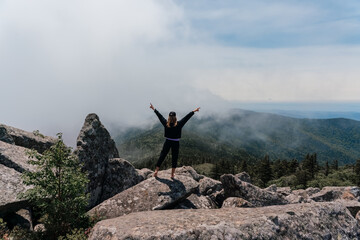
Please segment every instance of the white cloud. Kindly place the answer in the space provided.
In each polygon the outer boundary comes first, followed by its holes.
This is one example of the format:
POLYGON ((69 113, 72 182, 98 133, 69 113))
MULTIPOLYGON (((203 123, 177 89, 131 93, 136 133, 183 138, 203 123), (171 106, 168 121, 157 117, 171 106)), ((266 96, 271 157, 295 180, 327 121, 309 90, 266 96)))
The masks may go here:
MULTIPOLYGON (((158 0, 102 1, 86 0, 8 0, 0 2, 0 81, 1 85, 0 122, 29 130, 38 129, 49 135, 61 131, 72 140, 76 136, 87 113, 96 111, 105 122, 130 123, 135 124, 143 122, 153 113, 147 109, 150 101, 165 112, 172 110, 185 112, 199 105, 204 111, 228 105, 227 100, 254 101, 266 101, 270 99, 275 101, 360 100, 356 90, 360 87, 357 80, 360 51, 356 45, 338 45, 285 48, 249 48, 242 46, 227 47, 216 40, 216 35, 228 32, 241 33, 242 38, 254 41, 261 38, 263 32, 277 33, 279 29, 293 30, 299 34, 299 29, 307 34, 318 31, 319 27, 312 28, 310 23, 327 15, 318 6, 282 4, 264 5, 262 1, 249 4, 243 0, 240 7, 210 6, 206 0, 194 9, 181 2, 158 0)), ((349 26, 340 34, 340 39, 358 27, 356 20, 338 20, 336 30, 343 25, 349 26)), ((324 28, 325 38, 337 34, 324 28)))

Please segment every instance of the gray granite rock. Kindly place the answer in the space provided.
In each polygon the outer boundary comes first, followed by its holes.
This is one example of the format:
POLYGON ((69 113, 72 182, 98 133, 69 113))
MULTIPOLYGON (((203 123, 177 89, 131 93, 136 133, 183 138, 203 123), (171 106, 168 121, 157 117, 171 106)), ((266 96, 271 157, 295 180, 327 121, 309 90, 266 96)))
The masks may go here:
MULTIPOLYGON (((187 176, 193 178, 194 180, 199 182, 200 180, 201 179, 205 177, 199 174, 190 166, 183 166, 181 167, 176 168, 175 172, 175 176, 178 175, 187 176)), ((163 171, 162 170, 163 174, 171 175, 171 169, 168 169, 163 171)))
POLYGON ((221 191, 218 191, 213 193, 209 195, 208 195, 211 200, 216 204, 218 208, 221 208, 226 198, 225 193, 223 188, 221 191))
POLYGON ((221 181, 224 188, 225 193, 225 197, 240 197, 248 201, 256 207, 275 205, 288 204, 288 202, 282 195, 262 189, 251 184, 247 182, 242 181, 237 177, 231 174, 225 174, 220 177, 220 181, 221 181))
POLYGON ((142 178, 144 180, 149 178, 152 177, 152 176, 154 172, 154 171, 151 170, 147 168, 142 168, 144 169, 136 169, 138 173, 142 178))
POLYGON ((107 169, 110 159, 119 158, 119 154, 114 142, 109 133, 100 121, 98 116, 95 114, 89 114, 86 119, 77 139, 77 146, 75 153, 78 157, 80 162, 84 163, 84 170, 88 171, 88 176, 90 181, 88 185, 88 191, 90 194, 89 207, 92 207, 105 200, 103 196, 103 187, 107 174, 107 169))
POLYGON ((321 191, 319 190, 321 189, 317 188, 310 187, 305 190, 307 194, 309 197, 321 191))
POLYGON ((26 209, 21 209, 15 212, 8 214, 2 218, 4 219, 4 220, 10 228, 12 228, 16 226, 18 226, 22 228, 27 229, 32 231, 33 229, 33 219, 32 212, 29 207, 26 209))
POLYGON ((249 207, 254 207, 251 203, 241 198, 237 197, 228 197, 223 203, 222 208, 231 208, 240 207, 244 208, 249 207))
POLYGON ((174 207, 176 204, 185 199, 197 190, 199 184, 193 178, 181 175, 177 175, 175 179, 170 179, 167 173, 161 172, 160 171, 157 178, 153 177, 143 181, 136 185, 106 200, 89 211, 89 215, 98 215, 105 218, 112 218, 128 214, 134 212, 154 210, 159 210, 174 207))
POLYGON ((279 194, 284 195, 282 196, 287 196, 291 194, 292 191, 290 187, 277 187, 277 191, 275 191, 279 194))
POLYGON ((131 163, 123 159, 119 158, 113 158, 115 159, 110 159, 106 168, 105 179, 103 183, 101 201, 105 200, 139 183, 143 179, 138 173, 131 163))
POLYGON ((205 196, 198 194, 191 194, 189 197, 182 201, 177 204, 174 208, 175 209, 214 209, 218 208, 217 206, 209 196, 205 196))
POLYGON ((264 189, 264 190, 276 193, 277 191, 277 186, 274 184, 273 184, 268 187, 264 189))
POLYGON ((209 195, 216 192, 220 191, 223 189, 222 184, 221 182, 208 177, 205 177, 199 181, 199 193, 203 195, 209 195))
POLYGON ((325 202, 334 201, 340 199, 355 200, 359 200, 359 187, 325 187, 320 191, 312 195, 311 195, 310 199, 311 199, 317 202, 325 202))
POLYGON ((27 190, 30 187, 23 185, 21 178, 21 173, 20 173, 12 168, 9 168, 1 164, 0 165, 0 217, 8 213, 17 211, 28 206, 27 201, 18 198, 18 194, 19 194, 27 190))
POLYGON ((29 150, 29 149, 22 147, 14 145, 0 141, 0 164, 1 164, 8 167, 13 169, 19 172, 30 171, 34 171, 35 167, 27 162, 31 158, 29 158, 27 154, 29 150))
POLYGON ((245 182, 252 183, 250 175, 246 172, 242 172, 237 174, 234 176, 240 179, 240 180, 245 182))
POLYGON ((312 239, 360 239, 360 230, 356 219, 347 211, 346 207, 338 203, 315 203, 313 204, 297 204, 251 208, 196 209, 182 210, 170 210, 146 212, 139 212, 116 218, 100 221, 94 227, 89 238, 90 240, 101 239, 160 239, 164 240, 171 239, 183 240, 208 239, 277 239, 281 240, 312 239))
POLYGON ((0 141, 31 149, 34 149, 41 153, 48 149, 55 143, 57 139, 52 137, 45 136, 37 132, 29 132, 19 129, 2 124, 0 124, 0 141))

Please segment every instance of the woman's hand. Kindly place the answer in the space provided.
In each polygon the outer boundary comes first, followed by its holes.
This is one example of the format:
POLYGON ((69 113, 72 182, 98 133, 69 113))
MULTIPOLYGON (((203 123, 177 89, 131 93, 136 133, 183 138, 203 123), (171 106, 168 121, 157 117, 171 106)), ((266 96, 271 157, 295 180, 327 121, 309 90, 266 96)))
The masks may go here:
POLYGON ((150 108, 153 110, 155 110, 154 106, 150 103, 150 108))
POLYGON ((200 107, 199 107, 194 110, 193 111, 194 113, 199 111, 200 107))

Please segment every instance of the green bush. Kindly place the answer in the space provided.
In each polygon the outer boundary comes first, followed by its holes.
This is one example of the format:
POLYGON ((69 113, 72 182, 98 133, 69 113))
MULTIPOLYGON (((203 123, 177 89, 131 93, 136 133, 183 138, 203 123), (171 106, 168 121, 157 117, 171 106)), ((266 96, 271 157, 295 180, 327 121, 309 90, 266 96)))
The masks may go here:
POLYGON ((66 146, 62 139, 62 135, 58 133, 58 140, 49 150, 45 151, 42 155, 34 151, 29 152, 30 159, 29 163, 36 166, 37 171, 33 172, 24 172, 22 177, 25 184, 32 187, 19 197, 27 199, 39 210, 42 216, 40 220, 45 226, 47 237, 49 239, 56 239, 60 236, 64 236, 75 228, 87 227, 89 224, 89 220, 86 214, 86 209, 88 202, 88 195, 84 194, 88 181, 86 173, 82 172, 81 165, 76 156, 72 154, 71 149, 66 146))

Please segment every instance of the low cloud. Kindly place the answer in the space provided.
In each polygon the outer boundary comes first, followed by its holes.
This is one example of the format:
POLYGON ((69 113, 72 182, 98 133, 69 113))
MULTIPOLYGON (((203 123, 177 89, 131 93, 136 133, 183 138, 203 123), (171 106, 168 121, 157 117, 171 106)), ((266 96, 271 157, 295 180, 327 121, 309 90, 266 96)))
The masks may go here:
MULTIPOLYGON (((97 113, 106 125, 140 125, 153 117, 148 108, 150 101, 164 113, 173 110, 186 113, 199 105, 206 114, 232 106, 232 101, 293 101, 360 100, 356 90, 360 88, 357 78, 359 72, 357 64, 360 59, 360 50, 356 45, 298 46, 291 48, 263 48, 246 46, 246 41, 260 39, 258 23, 266 22, 270 18, 268 27, 270 32, 289 15, 281 14, 282 18, 273 19, 276 12, 289 8, 278 3, 263 11, 259 10, 258 19, 245 14, 247 9, 260 8, 264 3, 259 1, 254 5, 245 5, 237 12, 227 12, 228 7, 214 5, 203 8, 208 2, 199 2, 197 6, 175 1, 147 0, 118 1, 112 0, 94 1, 10 0, 0 2, 0 81, 1 85, 0 122, 31 131, 38 129, 49 136, 62 131, 68 143, 73 145, 86 115, 91 112, 97 113), (233 46, 217 38, 227 32, 233 32, 247 40, 238 42, 233 46), (211 21, 217 21, 218 25, 210 25, 211 21)), ((320 7, 290 8, 295 17, 281 29, 289 29, 305 18, 315 20, 320 7)), ((347 31, 345 35, 358 26, 356 22, 352 25, 346 20, 347 31)), ((232 9, 239 8, 237 4, 232 9)))

